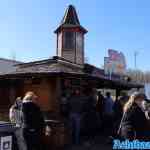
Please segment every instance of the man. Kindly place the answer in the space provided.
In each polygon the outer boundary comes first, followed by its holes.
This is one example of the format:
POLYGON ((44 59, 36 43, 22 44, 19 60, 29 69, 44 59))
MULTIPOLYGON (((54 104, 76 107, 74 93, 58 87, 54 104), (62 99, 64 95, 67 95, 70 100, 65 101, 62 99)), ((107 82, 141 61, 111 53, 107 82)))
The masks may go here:
POLYGON ((70 115, 69 114, 70 119, 72 134, 72 136, 74 144, 79 144, 80 142, 80 135, 81 121, 82 105, 82 100, 80 95, 80 91, 77 89, 76 89, 70 99, 69 103, 70 115))
POLYGON ((113 108, 114 102, 112 98, 111 99, 111 95, 110 92, 107 92, 106 95, 104 102, 104 107, 103 118, 104 124, 103 125, 104 129, 106 132, 105 131, 106 135, 107 135, 111 136, 112 134, 113 120, 113 112, 114 114, 113 108))
POLYGON ((103 95, 102 95, 101 91, 99 91, 97 96, 98 96, 96 107, 97 112, 98 112, 99 118, 102 122, 103 119, 103 116, 102 116, 104 108, 104 100, 105 100, 103 95))

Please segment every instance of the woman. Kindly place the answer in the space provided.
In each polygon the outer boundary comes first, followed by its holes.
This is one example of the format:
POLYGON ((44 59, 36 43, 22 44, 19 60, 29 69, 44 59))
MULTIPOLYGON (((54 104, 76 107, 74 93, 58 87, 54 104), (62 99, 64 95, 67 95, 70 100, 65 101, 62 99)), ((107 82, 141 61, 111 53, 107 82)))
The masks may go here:
POLYGON ((146 98, 146 96, 145 95, 141 93, 135 92, 130 98, 126 104, 125 103, 124 110, 123 108, 124 114, 121 123, 120 127, 119 132, 121 136, 122 137, 126 139, 131 139, 131 140, 135 139, 142 140, 148 140, 149 138, 148 131, 149 133, 148 122, 148 121, 145 115, 145 112, 143 106, 143 102, 146 98))
POLYGON ((22 115, 21 111, 22 107, 22 102, 21 97, 17 97, 15 102, 14 103, 11 107, 9 111, 9 118, 11 122, 11 123, 15 124, 16 127, 21 127, 22 121, 21 116, 22 118, 21 113, 22 115))
POLYGON ((21 97, 17 97, 15 102, 14 103, 11 107, 9 111, 9 118, 11 122, 12 123, 16 126, 15 135, 17 142, 16 140, 18 147, 18 149, 21 150, 26 150, 26 146, 23 136, 22 131, 22 127, 21 129, 22 125, 22 101, 21 97))
POLYGON ((22 108, 23 116, 23 135, 27 146, 27 150, 43 150, 42 145, 41 138, 44 127, 44 119, 41 111, 39 107, 36 103, 37 96, 32 92, 27 92, 23 100, 22 108))

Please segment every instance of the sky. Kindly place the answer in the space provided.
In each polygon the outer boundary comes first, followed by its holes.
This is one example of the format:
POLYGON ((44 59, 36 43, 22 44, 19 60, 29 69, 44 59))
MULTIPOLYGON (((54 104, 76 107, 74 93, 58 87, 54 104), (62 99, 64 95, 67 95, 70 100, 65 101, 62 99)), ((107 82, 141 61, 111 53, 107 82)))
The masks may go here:
POLYGON ((52 56, 56 55, 56 36, 53 31, 58 27, 66 9, 69 4, 74 5, 77 11, 80 21, 81 25, 85 27, 89 31, 85 36, 85 54, 88 59, 89 63, 99 67, 103 66, 104 62, 104 57, 108 55, 108 49, 114 49, 123 52, 126 57, 127 67, 134 69, 134 54, 136 50, 138 52, 137 59, 137 68, 147 72, 150 68, 150 49, 150 18, 149 20, 150 12, 150 0, 0 0, 0 57, 5 58, 14 58, 17 60, 26 62, 44 59, 46 59, 52 56))

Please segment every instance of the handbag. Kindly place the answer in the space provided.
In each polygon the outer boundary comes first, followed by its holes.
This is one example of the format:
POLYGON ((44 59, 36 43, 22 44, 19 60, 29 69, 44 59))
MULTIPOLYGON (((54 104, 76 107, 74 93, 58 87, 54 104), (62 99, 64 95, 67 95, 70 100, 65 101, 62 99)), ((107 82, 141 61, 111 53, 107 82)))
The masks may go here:
MULTIPOLYGON (((125 117, 125 112, 124 112, 119 126, 117 133, 118 138, 125 139, 124 135, 123 137, 122 134, 123 121, 125 117)), ((136 133, 136 132, 132 127, 131 129, 133 133, 133 137, 132 140, 135 140, 137 136, 136 133)))

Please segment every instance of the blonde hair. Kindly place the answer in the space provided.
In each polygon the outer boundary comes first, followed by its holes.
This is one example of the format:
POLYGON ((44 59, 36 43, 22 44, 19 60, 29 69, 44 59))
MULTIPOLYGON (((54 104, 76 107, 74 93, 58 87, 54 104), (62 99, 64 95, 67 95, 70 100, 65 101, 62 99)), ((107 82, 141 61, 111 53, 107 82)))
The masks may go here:
POLYGON ((25 95, 23 99, 24 100, 33 100, 34 98, 35 97, 36 97, 35 93, 31 91, 28 91, 25 95))
POLYGON ((22 100, 22 98, 21 97, 17 97, 16 100, 17 101, 22 100))
POLYGON ((125 112, 129 109, 130 109, 133 104, 138 100, 140 99, 143 100, 145 99, 145 95, 143 93, 135 92, 130 96, 130 98, 129 99, 124 106, 123 111, 125 112))

